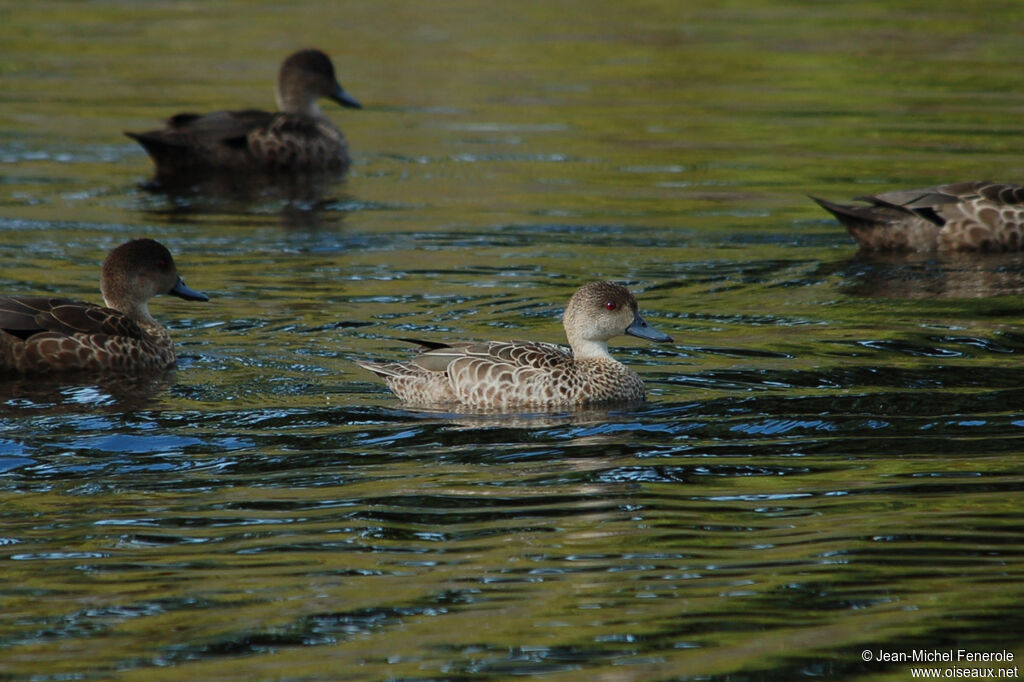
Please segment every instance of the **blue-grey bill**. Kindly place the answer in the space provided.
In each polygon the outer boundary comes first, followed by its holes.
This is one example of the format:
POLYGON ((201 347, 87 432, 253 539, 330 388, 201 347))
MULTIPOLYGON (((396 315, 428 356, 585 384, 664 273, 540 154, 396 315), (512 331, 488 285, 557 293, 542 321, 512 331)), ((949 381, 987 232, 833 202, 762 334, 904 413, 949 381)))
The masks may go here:
POLYGON ((636 314, 632 323, 626 328, 625 332, 630 335, 656 342, 663 343, 674 342, 672 337, 657 330, 652 327, 638 314, 636 314))
POLYGON ((177 296, 186 300, 203 301, 209 301, 209 297, 205 294, 189 288, 184 282, 180 275, 175 285, 168 293, 171 295, 177 296))
POLYGON ((331 96, 331 98, 343 106, 352 108, 361 109, 362 105, 353 97, 343 90, 343 88, 339 85, 331 96))

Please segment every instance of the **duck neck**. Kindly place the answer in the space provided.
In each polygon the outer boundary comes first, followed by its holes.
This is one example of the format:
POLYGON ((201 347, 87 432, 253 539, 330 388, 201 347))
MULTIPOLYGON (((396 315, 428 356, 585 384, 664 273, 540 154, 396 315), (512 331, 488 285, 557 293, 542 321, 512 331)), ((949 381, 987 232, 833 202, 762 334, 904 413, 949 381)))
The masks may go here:
POLYGON ((281 112, 301 114, 316 118, 322 118, 323 116, 319 106, 318 100, 315 96, 311 97, 304 91, 300 91, 279 85, 276 94, 276 100, 278 108, 281 112))
POLYGON ((573 351, 574 358, 578 360, 598 360, 615 361, 608 351, 607 343, 604 341, 586 339, 579 337, 574 338, 570 336, 569 339, 570 345, 573 351))
POLYGON ((147 302, 134 303, 119 299, 116 297, 108 297, 104 294, 104 301, 106 306, 119 311, 129 318, 146 327, 160 326, 149 312, 147 302))

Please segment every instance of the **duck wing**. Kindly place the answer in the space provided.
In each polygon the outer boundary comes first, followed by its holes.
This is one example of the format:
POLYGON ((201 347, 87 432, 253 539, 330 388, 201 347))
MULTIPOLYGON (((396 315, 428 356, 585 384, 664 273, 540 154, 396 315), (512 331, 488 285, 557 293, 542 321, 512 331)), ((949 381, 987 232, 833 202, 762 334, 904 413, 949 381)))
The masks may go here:
POLYGON ((407 338, 398 339, 418 346, 422 349, 411 361, 400 363, 356 363, 362 366, 371 366, 375 368, 403 366, 415 372, 421 371, 443 373, 447 371, 452 362, 462 359, 475 359, 485 364, 504 365, 516 368, 537 369, 550 369, 571 363, 574 358, 570 349, 555 344, 528 341, 486 342, 438 342, 407 338))
POLYGON ((176 146, 195 145, 198 141, 207 144, 223 144, 234 147, 244 146, 246 137, 251 131, 269 126, 278 114, 259 110, 241 110, 239 111, 218 111, 207 114, 183 113, 170 117, 164 129, 140 134, 126 133, 146 146, 146 142, 155 142, 176 146))
POLYGON ((125 132, 127 136, 140 143, 155 162, 159 171, 170 174, 201 169, 233 168, 253 170, 275 168, 279 166, 317 167, 313 161, 330 166, 340 164, 345 145, 342 135, 328 123, 304 114, 255 110, 217 111, 204 115, 184 113, 171 117, 164 129, 140 133, 125 132), (300 152, 308 153, 312 147, 318 150, 325 141, 335 150, 326 161, 306 159, 300 152))
POLYGON ((1017 205, 1024 204, 1024 186, 984 181, 966 181, 922 189, 893 191, 866 197, 859 197, 859 199, 880 206, 898 207, 915 212, 925 209, 937 210, 944 205, 971 203, 982 201, 988 201, 1001 205, 1017 205))
POLYGON ((572 362, 573 355, 569 349, 555 344, 527 341, 508 341, 440 343, 410 339, 401 339, 409 342, 418 344, 424 348, 411 362, 422 369, 435 372, 446 372, 453 361, 462 360, 472 360, 481 371, 490 366, 504 366, 505 371, 526 369, 549 370, 572 362))
POLYGON ((169 118, 165 128, 141 133, 125 132, 127 136, 137 141, 153 159, 159 170, 173 172, 199 168, 236 165, 245 162, 249 135, 252 131, 263 129, 270 125, 278 114, 257 110, 221 111, 206 114, 182 113, 169 118))
POLYGON ((860 201, 867 202, 868 206, 837 205, 815 198, 818 203, 842 219, 836 209, 844 212, 847 217, 859 217, 863 219, 874 219, 878 222, 891 222, 903 216, 916 216, 940 226, 944 225, 947 220, 961 217, 965 214, 969 215, 985 204, 1024 209, 1024 186, 984 181, 967 181, 920 189, 898 190, 867 196, 855 197, 860 201))
POLYGON ((572 353, 567 349, 554 344, 526 341, 509 341, 467 344, 446 349, 430 350, 417 356, 413 363, 425 362, 424 358, 447 361, 446 371, 447 383, 459 402, 470 406, 491 407, 569 402, 562 389, 571 390, 575 383, 572 378, 576 375, 572 353))
POLYGON ((143 339, 146 335, 137 323, 117 310, 71 299, 44 297, 2 297, 0 301, 0 329, 22 339, 26 339, 39 332, 52 332, 66 335, 81 334, 100 334, 143 339))

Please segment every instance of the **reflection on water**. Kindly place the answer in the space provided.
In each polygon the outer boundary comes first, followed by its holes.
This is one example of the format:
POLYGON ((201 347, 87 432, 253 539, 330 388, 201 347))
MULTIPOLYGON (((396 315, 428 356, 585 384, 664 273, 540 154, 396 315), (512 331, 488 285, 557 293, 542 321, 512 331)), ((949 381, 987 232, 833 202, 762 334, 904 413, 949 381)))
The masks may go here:
POLYGON ((1024 294, 1024 259, 1018 254, 987 254, 959 253, 936 255, 909 254, 900 256, 861 253, 846 268, 846 277, 850 283, 845 289, 851 295, 881 298, 932 299, 948 298, 953 299, 984 298, 1024 294))
POLYGON ((83 414, 91 411, 128 412, 150 408, 158 402, 161 394, 174 384, 175 372, 171 370, 166 372, 155 372, 137 376, 113 375, 95 376, 68 375, 36 377, 0 377, 0 412, 8 416, 13 416, 19 412, 51 414, 61 412, 66 412, 83 414))
POLYGON ((516 428, 537 429, 568 425, 579 426, 601 426, 620 415, 626 410, 634 410, 643 408, 643 403, 631 406, 620 404, 612 408, 604 409, 592 408, 531 413, 496 409, 471 408, 460 405, 447 406, 442 410, 431 410, 401 405, 401 409, 393 410, 395 414, 401 415, 406 419, 418 419, 428 423, 444 424, 456 429, 471 431, 476 429, 499 428, 516 428))
POLYGON ((1019 256, 865 257, 804 195, 855 196, 895 186, 929 186, 967 177, 1020 177, 1017 99, 1019 37, 1003 12, 941 5, 736 2, 721 6, 652 0, 638 3, 411 4, 346 2, 303 13, 268 1, 212 8, 177 4, 25 3, 7 18, 0 102, 0 249, 5 291, 96 298, 96 268, 109 248, 137 235, 158 238, 189 264, 190 281, 216 296, 200 310, 157 297, 151 307, 179 345, 179 370, 150 380, 4 381, 0 385, 0 668, 11 679, 498 679, 527 675, 566 680, 909 678, 908 665, 863 662, 861 650, 1020 650, 1024 544, 1019 503, 1024 482, 1024 378, 1019 256), (622 281, 641 293, 646 315, 679 343, 668 349, 618 339, 612 352, 641 374, 650 392, 647 404, 581 412, 497 415, 408 411, 352 360, 407 356, 399 337, 562 340, 557 320, 572 290, 595 277, 622 281), (346 84, 372 107, 344 123, 355 161, 347 178, 263 183, 232 178, 149 181, 150 159, 122 134, 167 112, 268 104, 266 75, 297 41, 329 47, 346 84))
MULTIPOLYGON (((277 174, 211 172, 185 175, 161 174, 141 185, 141 189, 151 195, 142 209, 170 220, 187 221, 193 216, 228 214, 244 215, 252 212, 279 215, 282 227, 316 229, 323 225, 325 213, 331 212, 336 206, 350 202, 352 198, 343 193, 344 179, 342 175, 316 174, 282 175, 277 174)), ((345 213, 333 212, 332 218, 339 221, 345 213)))

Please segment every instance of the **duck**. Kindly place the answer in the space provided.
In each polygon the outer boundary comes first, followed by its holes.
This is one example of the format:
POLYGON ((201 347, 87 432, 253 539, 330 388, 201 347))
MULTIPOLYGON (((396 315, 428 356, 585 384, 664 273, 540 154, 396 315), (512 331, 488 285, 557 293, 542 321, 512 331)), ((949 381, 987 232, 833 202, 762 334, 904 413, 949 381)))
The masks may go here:
POLYGON ((382 378, 393 393, 406 404, 423 407, 458 406, 475 409, 564 408, 644 401, 646 395, 644 383, 636 373, 610 355, 607 344, 610 339, 625 334, 659 343, 672 343, 672 337, 655 329, 640 315, 636 298, 624 285, 606 281, 595 281, 580 287, 570 299, 562 320, 569 346, 526 340, 440 342, 400 339, 420 346, 420 352, 410 361, 386 363, 360 361, 356 364, 382 378))
POLYGON ((125 132, 128 137, 137 141, 153 159, 159 175, 177 176, 184 173, 225 171, 264 173, 343 172, 350 163, 347 141, 340 130, 322 113, 317 100, 328 98, 346 107, 360 109, 362 105, 344 90, 338 82, 333 64, 325 53, 317 49, 302 49, 288 56, 280 66, 276 90, 277 113, 257 110, 218 111, 206 114, 180 113, 169 118, 165 128, 141 133, 125 132))
POLYGON ((858 198, 867 204, 846 205, 811 196, 813 200, 836 217, 864 251, 933 252, 995 252, 1024 250, 1024 186, 986 181, 967 181, 922 189, 900 190, 858 198))
POLYGON ((101 290, 105 306, 64 298, 40 296, 0 296, 0 373, 33 376, 76 371, 127 373, 167 370, 177 363, 174 346, 168 331, 151 316, 147 301, 159 294, 169 294, 190 301, 208 301, 210 297, 185 285, 167 248, 153 239, 134 239, 114 248, 103 261, 101 273, 101 290))

